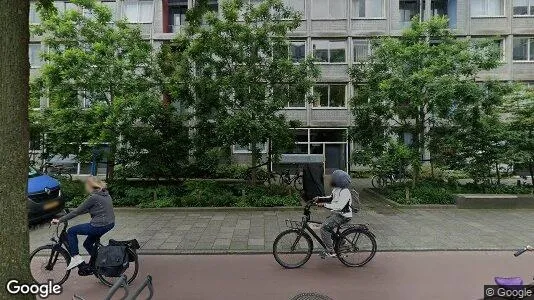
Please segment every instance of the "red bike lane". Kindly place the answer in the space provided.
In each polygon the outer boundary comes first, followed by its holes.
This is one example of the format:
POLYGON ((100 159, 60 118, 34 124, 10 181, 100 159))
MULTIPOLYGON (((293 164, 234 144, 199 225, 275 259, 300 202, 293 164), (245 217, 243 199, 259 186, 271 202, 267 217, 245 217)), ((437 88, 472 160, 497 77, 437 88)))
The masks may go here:
MULTIPOLYGON (((397 299, 416 300, 420 299, 445 300, 481 299, 484 284, 491 284, 494 276, 522 276, 526 283, 530 283, 534 272, 534 255, 525 254, 515 259, 512 252, 463 252, 451 251, 447 252, 381 252, 364 268, 347 268, 336 259, 323 260, 314 255, 306 265, 299 269, 289 270, 284 269, 276 263, 272 255, 140 255, 140 271, 139 276, 132 285, 133 290, 143 281, 147 274, 152 275, 155 291, 154 299, 182 299, 187 300, 228 299, 276 299, 285 300, 304 292, 313 292, 326 295, 333 299, 397 299)), ((94 277, 80 277, 74 272, 64 286, 63 294, 47 299, 71 299, 75 293, 88 300, 104 299, 108 289, 94 277)))

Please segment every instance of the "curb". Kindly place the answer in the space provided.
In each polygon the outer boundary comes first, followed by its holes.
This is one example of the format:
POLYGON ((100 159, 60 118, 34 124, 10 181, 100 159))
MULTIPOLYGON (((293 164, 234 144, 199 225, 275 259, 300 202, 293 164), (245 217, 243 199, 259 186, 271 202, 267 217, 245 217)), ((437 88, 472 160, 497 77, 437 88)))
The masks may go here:
POLYGON ((119 212, 130 212, 134 211, 153 212, 223 212, 227 211, 232 212, 252 212, 265 211, 269 212, 284 211, 301 211, 303 207, 297 206, 289 206, 287 207, 179 207, 157 208, 149 208, 127 207, 115 207, 114 209, 119 212))
MULTIPOLYGON (((152 250, 144 250, 142 249, 137 251, 138 254, 143 256, 160 255, 170 256, 175 255, 189 256, 198 255, 272 255, 272 251, 262 250, 186 250, 160 250, 156 249, 152 250)), ((477 248, 469 249, 441 248, 430 248, 426 249, 393 249, 377 250, 377 253, 396 253, 419 252, 514 252, 518 249, 497 249, 495 248, 491 249, 477 248)), ((317 249, 314 249, 313 253, 315 254, 321 252, 317 249)))
POLYGON ((403 209, 457 209, 456 205, 451 205, 431 204, 423 204, 409 205, 401 204, 395 201, 390 199, 383 195, 369 188, 366 188, 365 191, 380 199, 381 200, 386 202, 396 208, 403 209))

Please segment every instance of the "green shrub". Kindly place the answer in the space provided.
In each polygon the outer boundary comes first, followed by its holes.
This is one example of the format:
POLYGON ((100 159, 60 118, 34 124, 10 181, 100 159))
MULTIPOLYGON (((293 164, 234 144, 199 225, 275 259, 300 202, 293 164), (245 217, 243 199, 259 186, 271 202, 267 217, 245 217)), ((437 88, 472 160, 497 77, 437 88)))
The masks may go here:
POLYGON ((503 184, 483 185, 471 183, 463 184, 459 184, 455 181, 447 181, 436 179, 427 179, 417 183, 414 188, 410 182, 403 184, 396 184, 385 188, 379 191, 391 199, 401 204, 455 204, 455 194, 476 194, 480 193, 497 194, 528 194, 532 192, 532 188, 528 186, 505 185, 503 184), (406 200, 406 188, 409 188, 410 198, 406 200))
POLYGON ((77 180, 73 180, 61 179, 60 182, 61 187, 62 195, 65 200, 68 207, 75 207, 82 203, 85 200, 86 196, 85 190, 83 182, 77 180))
POLYGON ((109 189, 116 206, 145 207, 228 207, 237 206, 244 207, 248 206, 261 207, 286 206, 300 205, 299 193, 292 187, 284 185, 259 186, 253 186, 247 183, 224 182, 211 180, 188 180, 180 184, 164 184, 151 181, 121 181, 110 184, 109 189))

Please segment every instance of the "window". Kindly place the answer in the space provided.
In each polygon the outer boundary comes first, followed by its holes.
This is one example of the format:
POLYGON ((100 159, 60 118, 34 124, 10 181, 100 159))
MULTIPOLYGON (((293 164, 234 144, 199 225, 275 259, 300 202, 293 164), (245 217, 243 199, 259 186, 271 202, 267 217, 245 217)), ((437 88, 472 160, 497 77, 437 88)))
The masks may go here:
POLYGON ((153 18, 153 1, 133 1, 129 0, 131 1, 124 2, 124 15, 129 23, 151 23, 153 18))
POLYGON ((43 62, 43 61, 41 57, 42 48, 41 44, 29 44, 29 57, 30 67, 33 68, 38 68, 42 66, 43 62))
POLYGON ((534 37, 514 37, 513 42, 513 61, 534 61, 534 37))
POLYGON ((404 28, 405 27, 409 26, 413 17, 414 17, 423 13, 422 12, 420 5, 420 1, 418 0, 399 0, 400 21, 404 28))
POLYGON ((513 14, 516 16, 527 15, 534 16, 534 0, 514 0, 513 14))
POLYGON ((313 53, 315 60, 316 58, 319 62, 336 63, 346 63, 346 41, 326 40, 317 40, 312 42, 313 53))
POLYGON ((317 98, 314 103, 314 107, 345 107, 346 93, 346 84, 319 84, 314 87, 314 92, 317 98))
POLYGON ((101 3, 111 11, 112 15, 112 19, 111 17, 112 22, 117 20, 118 18, 117 3, 114 1, 106 1, 101 3))
POLYGON ((30 3, 29 22, 31 24, 38 24, 41 22, 39 14, 37 11, 36 3, 32 2, 30 3))
POLYGON ((186 25, 186 21, 187 3, 185 5, 175 6, 171 6, 169 9, 170 18, 169 16, 170 27, 170 32, 174 33, 179 31, 182 26, 186 25))
MULTIPOLYGON (((505 43, 504 39, 494 38, 488 37, 490 38, 482 38, 478 37, 476 38, 472 38, 472 40, 474 43, 475 46, 478 41, 478 43, 488 41, 486 40, 491 40, 495 46, 494 47, 498 48, 500 51, 501 60, 504 61, 505 59, 505 43)), ((487 44, 484 43, 483 46, 487 47, 487 44)))
POLYGON ((274 84, 272 93, 273 92, 272 96, 276 99, 289 99, 286 107, 291 108, 306 108, 306 91, 301 91, 288 84, 274 84))
POLYGON ((292 61, 296 63, 299 62, 303 62, 306 57, 306 42, 304 41, 290 41, 289 46, 289 54, 292 61))
POLYGON ((353 46, 354 62, 362 62, 367 61, 372 52, 371 47, 371 41, 368 39, 353 39, 353 46))
POLYGON ((289 8, 300 13, 304 19, 305 15, 305 0, 283 0, 284 5, 289 8))
POLYGON ((312 19, 342 19, 347 17, 346 14, 347 9, 346 6, 346 0, 312 0, 312 19))
POLYGON ((60 1, 55 1, 54 4, 55 8, 57 9, 59 13, 63 13, 68 10, 77 10, 78 8, 76 4, 68 2, 60 1))
POLYGON ((471 0, 471 16, 504 16, 504 0, 471 0))
POLYGON ((351 14, 353 18, 378 18, 383 17, 383 7, 384 3, 383 0, 352 0, 352 14, 351 14))
POLYGON ((456 28, 457 22, 457 0, 450 1, 452 0, 432 0, 431 3, 431 12, 432 16, 447 16, 449 20, 449 28, 456 28))

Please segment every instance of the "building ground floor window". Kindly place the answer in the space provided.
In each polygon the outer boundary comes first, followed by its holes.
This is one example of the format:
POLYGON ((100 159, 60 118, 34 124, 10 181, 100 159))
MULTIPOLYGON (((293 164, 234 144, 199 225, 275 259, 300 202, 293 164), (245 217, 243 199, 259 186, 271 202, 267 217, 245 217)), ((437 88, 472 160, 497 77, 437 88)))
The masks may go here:
POLYGON ((349 145, 347 137, 347 128, 295 128, 295 134, 296 138, 295 147, 292 152, 294 154, 321 154, 324 156, 325 166, 325 173, 330 174, 337 169, 348 170, 349 164, 349 145))

